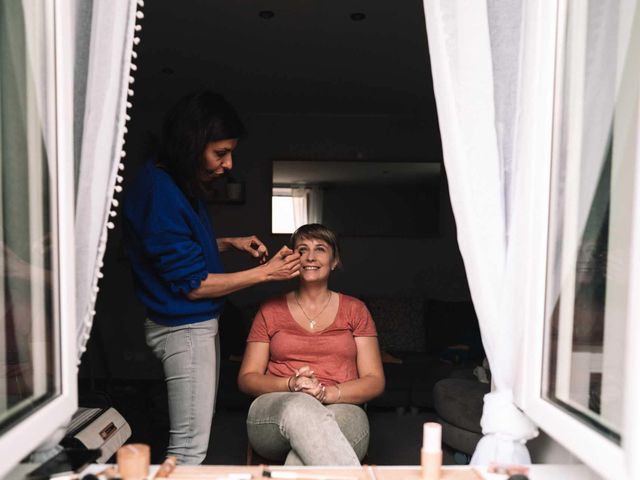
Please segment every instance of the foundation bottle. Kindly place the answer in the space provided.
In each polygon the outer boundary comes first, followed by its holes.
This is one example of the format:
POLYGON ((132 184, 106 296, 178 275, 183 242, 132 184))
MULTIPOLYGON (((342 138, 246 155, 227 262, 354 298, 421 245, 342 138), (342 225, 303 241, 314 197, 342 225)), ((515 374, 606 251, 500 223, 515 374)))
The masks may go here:
POLYGON ((423 442, 421 452, 422 480, 440 480, 441 476, 442 457, 441 438, 441 425, 434 422, 426 422, 423 427, 423 442))

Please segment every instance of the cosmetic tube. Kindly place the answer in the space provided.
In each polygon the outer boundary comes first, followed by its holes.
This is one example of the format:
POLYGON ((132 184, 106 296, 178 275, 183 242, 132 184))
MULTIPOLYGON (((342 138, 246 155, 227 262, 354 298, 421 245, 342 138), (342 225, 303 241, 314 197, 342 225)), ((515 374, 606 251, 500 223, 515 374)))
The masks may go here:
POLYGON ((426 422, 423 427, 423 443, 421 451, 421 458, 422 476, 423 480, 440 480, 441 474, 442 459, 441 436, 441 425, 434 422, 426 422))

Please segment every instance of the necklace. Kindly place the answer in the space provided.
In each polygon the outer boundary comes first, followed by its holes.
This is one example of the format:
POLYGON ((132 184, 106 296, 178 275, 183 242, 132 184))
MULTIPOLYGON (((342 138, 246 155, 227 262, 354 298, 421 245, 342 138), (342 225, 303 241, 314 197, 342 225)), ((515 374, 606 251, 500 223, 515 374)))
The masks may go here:
POLYGON ((325 304, 319 313, 312 318, 306 313, 299 301, 298 294, 297 292, 294 292, 294 296, 296 303, 304 315, 307 319, 309 323, 309 328, 313 330, 317 324, 316 320, 325 310, 329 304, 332 297, 332 293, 333 292, 329 291, 329 295, 327 300, 325 304))

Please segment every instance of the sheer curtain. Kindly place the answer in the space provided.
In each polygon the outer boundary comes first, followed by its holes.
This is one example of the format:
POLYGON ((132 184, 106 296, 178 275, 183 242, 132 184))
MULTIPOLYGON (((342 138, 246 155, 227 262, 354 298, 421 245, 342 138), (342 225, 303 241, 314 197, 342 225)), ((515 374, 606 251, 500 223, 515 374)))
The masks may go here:
POLYGON ((513 397, 520 346, 523 341, 523 323, 518 313, 518 292, 523 282, 523 266, 527 255, 521 240, 526 232, 525 222, 528 203, 526 176, 528 166, 518 164, 516 152, 520 124, 522 48, 521 44, 525 29, 521 2, 461 0, 424 0, 434 89, 451 200, 456 221, 459 245, 464 261, 472 297, 479 320, 483 342, 492 371, 494 388, 485 398, 481 423, 485 436, 478 445, 472 459, 472 464, 486 464, 492 461, 511 463, 531 463, 525 442, 537 435, 537 428, 514 404, 513 397))
POLYGON ((319 186, 313 186, 308 189, 308 223, 322 223, 323 213, 323 189, 319 186))
POLYGON ((294 228, 297 228, 302 225, 308 223, 308 189, 303 187, 292 187, 291 192, 293 206, 294 228))
POLYGON ((321 187, 317 186, 312 186, 308 187, 292 187, 292 194, 294 218, 294 226, 297 228, 308 223, 322 223, 323 199, 323 191, 321 187))
POLYGON ((135 56, 134 46, 140 41, 136 34, 142 27, 135 22, 143 18, 142 0, 95 0, 91 2, 77 1, 76 6, 76 37, 75 94, 74 98, 76 118, 81 118, 83 122, 75 124, 76 146, 76 252, 77 332, 78 360, 83 353, 91 330, 103 256, 105 251, 108 229, 113 227, 111 219, 116 214, 112 207, 118 206, 114 193, 121 191, 119 171, 125 167, 121 162, 125 154, 123 147, 128 117, 127 110, 131 105, 126 98, 133 95, 133 84, 136 67, 132 60, 135 56))

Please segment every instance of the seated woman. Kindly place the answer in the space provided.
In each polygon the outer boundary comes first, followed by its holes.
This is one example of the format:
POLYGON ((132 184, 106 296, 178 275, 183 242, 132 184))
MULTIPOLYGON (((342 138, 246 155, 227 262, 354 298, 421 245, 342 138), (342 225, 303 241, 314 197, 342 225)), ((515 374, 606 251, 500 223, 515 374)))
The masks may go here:
POLYGON ((302 256, 298 289, 283 296, 272 299, 262 305, 253 322, 238 379, 239 389, 257 397, 250 407, 247 420, 248 437, 253 449, 262 456, 271 460, 285 460, 285 465, 358 465, 368 449, 369 427, 366 413, 358 406, 383 393, 385 382, 374 322, 365 305, 355 298, 328 290, 329 274, 341 263, 335 233, 318 223, 301 226, 292 236, 292 248, 302 256))

